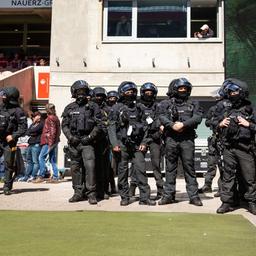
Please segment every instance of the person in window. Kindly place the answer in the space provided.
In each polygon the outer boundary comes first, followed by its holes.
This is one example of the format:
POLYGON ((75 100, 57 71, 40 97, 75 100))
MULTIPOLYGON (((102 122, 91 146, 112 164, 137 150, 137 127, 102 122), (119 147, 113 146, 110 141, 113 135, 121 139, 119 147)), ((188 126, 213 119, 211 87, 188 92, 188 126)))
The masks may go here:
POLYGON ((207 24, 205 24, 200 28, 200 32, 195 32, 194 35, 195 38, 209 38, 213 37, 214 33, 212 29, 211 30, 207 24))
POLYGON ((121 16, 120 20, 117 24, 116 29, 116 36, 131 36, 131 25, 126 16, 122 15, 124 16, 121 16))

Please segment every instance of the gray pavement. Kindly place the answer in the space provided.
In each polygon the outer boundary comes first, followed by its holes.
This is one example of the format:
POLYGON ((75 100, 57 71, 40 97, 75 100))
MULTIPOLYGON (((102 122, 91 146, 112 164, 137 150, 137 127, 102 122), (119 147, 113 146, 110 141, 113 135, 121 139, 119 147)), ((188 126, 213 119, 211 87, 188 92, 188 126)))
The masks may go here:
MULTIPOLYGON (((116 196, 112 197, 108 200, 101 201, 96 205, 91 205, 86 201, 74 203, 68 203, 68 199, 72 196, 73 192, 71 182, 69 178, 65 178, 63 182, 56 184, 41 183, 37 184, 22 182, 15 182, 14 185, 13 194, 9 196, 4 196, 0 186, 0 210, 17 210, 40 211, 109 211, 146 212, 175 212, 198 213, 207 213, 216 214, 216 209, 220 206, 221 202, 219 198, 214 198, 213 196, 214 192, 200 196, 203 202, 203 207, 197 207, 189 204, 187 194, 186 192, 184 179, 177 179, 177 191, 176 198, 179 202, 174 204, 161 206, 142 206, 135 202, 125 207, 120 207, 120 197, 116 196)), ((241 208, 227 214, 241 214, 253 224, 256 226, 256 217, 243 208, 241 208)), ((149 178, 149 182, 152 190, 152 194, 155 195, 156 191, 155 183, 153 178, 149 178)), ((204 178, 198 178, 198 181, 201 187, 204 182, 204 178)), ((214 181, 213 189, 217 190, 216 179, 214 181)), ((138 188, 135 193, 138 195, 138 188)))

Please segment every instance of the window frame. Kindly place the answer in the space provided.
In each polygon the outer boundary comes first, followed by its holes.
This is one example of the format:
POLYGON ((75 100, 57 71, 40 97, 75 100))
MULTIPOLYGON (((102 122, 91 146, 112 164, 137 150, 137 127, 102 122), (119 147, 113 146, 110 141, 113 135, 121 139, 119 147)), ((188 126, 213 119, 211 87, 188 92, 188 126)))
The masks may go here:
POLYGON ((194 42, 202 43, 223 42, 223 33, 224 21, 223 14, 224 4, 224 0, 217 0, 217 15, 216 19, 217 25, 217 31, 215 32, 217 36, 213 38, 208 38, 204 39, 194 38, 190 36, 191 32, 191 0, 188 0, 187 7, 187 36, 182 38, 180 37, 173 38, 175 37, 169 38, 138 38, 137 35, 138 8, 137 6, 138 0, 121 0, 127 2, 132 2, 132 18, 131 22, 132 28, 132 36, 107 36, 108 26, 108 1, 121 1, 119 0, 104 0, 103 5, 103 25, 102 42, 105 43, 163 43, 167 42, 174 43, 180 43, 184 42, 185 43, 189 42, 196 43, 194 42))

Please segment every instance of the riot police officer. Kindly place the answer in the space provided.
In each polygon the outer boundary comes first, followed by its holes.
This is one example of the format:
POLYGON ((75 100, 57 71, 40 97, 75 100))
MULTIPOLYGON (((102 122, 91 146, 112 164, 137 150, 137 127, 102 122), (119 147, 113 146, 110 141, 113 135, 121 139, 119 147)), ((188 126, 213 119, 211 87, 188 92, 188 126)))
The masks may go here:
POLYGON ((108 134, 107 130, 108 120, 109 108, 106 103, 107 95, 107 91, 102 87, 98 86, 93 89, 94 98, 94 102, 99 106, 101 113, 101 120, 100 131, 97 142, 96 141, 95 148, 96 170, 96 177, 97 199, 109 199, 109 187, 108 189, 109 181, 110 162, 109 153, 109 145, 108 134))
POLYGON ((111 109, 117 102, 119 98, 118 92, 116 91, 109 91, 107 94, 107 102, 106 100, 108 107, 109 105, 109 109, 111 109))
POLYGON ((147 177, 145 167, 145 161, 146 139, 145 124, 143 124, 143 113, 136 102, 137 92, 137 87, 133 82, 125 81, 120 84, 118 89, 120 100, 112 109, 109 116, 109 138, 113 148, 113 152, 120 153, 120 162, 118 166, 118 186, 121 199, 120 206, 126 206, 130 203, 128 179, 128 161, 132 160, 134 166, 136 178, 140 192, 140 198, 139 205, 155 205, 155 201, 150 200, 150 188, 147 181, 147 177))
POLYGON ((71 87, 71 94, 75 101, 66 106, 62 115, 63 118, 62 123, 62 129, 68 141, 69 149, 69 153, 71 160, 71 165, 72 183, 74 191, 74 195, 69 200, 70 203, 84 200, 84 192, 90 204, 97 204, 96 195, 95 161, 95 156, 94 143, 97 137, 99 130, 97 124, 100 117, 100 111, 97 105, 91 101, 89 103, 87 98, 89 91, 89 86, 87 82, 82 80, 77 80, 71 87))
MULTIPOLYGON (((109 152, 111 161, 109 175, 109 181, 111 190, 110 193, 112 195, 117 193, 116 189, 115 178, 114 180, 116 173, 117 175, 117 168, 119 160, 119 154, 114 154, 114 153, 111 149, 109 152)), ((107 99, 106 101, 108 109, 108 115, 113 107, 117 102, 119 98, 118 92, 113 90, 114 91, 111 91, 107 92, 107 99)))
POLYGON ((19 98, 20 94, 17 88, 13 87, 3 88, 0 94, 3 102, 0 106, 0 155, 4 155, 5 176, 4 181, 3 191, 5 195, 10 195, 12 190, 13 182, 17 173, 17 168, 20 166, 17 166, 17 152, 18 154, 17 142, 18 138, 24 135, 27 129, 27 120, 26 116, 24 112, 19 105, 19 98))
POLYGON ((231 107, 224 109, 218 125, 218 130, 223 136, 225 138, 223 155, 224 163, 224 169, 222 182, 221 197, 222 205, 217 209, 217 213, 224 213, 233 210, 232 206, 235 200, 234 193, 234 189, 236 185, 236 177, 240 174, 243 179, 246 192, 245 192, 244 197, 247 201, 249 205, 249 211, 256 216, 256 188, 255 161, 253 153, 253 146, 256 130, 256 114, 254 109, 252 108, 251 103, 248 99, 249 93, 247 84, 243 81, 237 80, 230 81, 227 87, 228 98, 231 103, 231 107))
POLYGON ((208 139, 208 160, 207 162, 208 168, 207 172, 205 176, 205 183, 202 188, 199 189, 199 193, 203 193, 212 192, 212 183, 217 171, 217 165, 219 170, 220 174, 218 181, 218 191, 214 194, 215 198, 220 196, 221 181, 223 172, 223 167, 222 154, 223 150, 222 141, 215 127, 214 121, 219 111, 221 112, 223 108, 228 108, 231 104, 227 97, 227 92, 226 87, 230 79, 226 79, 223 83, 221 87, 217 92, 216 99, 216 104, 209 109, 207 113, 206 118, 205 125, 211 129, 212 135, 208 139))
MULTIPOLYGON (((141 104, 139 105, 144 113, 145 122, 147 123, 148 127, 148 144, 153 171, 154 177, 156 181, 157 193, 155 200, 157 200, 161 198, 163 194, 163 184, 164 182, 162 176, 160 167, 161 155, 161 136, 159 127, 160 127, 157 111, 157 107, 156 98, 158 91, 156 86, 152 82, 147 82, 142 85, 140 89, 141 104)), ((132 179, 132 174, 131 176, 130 194, 132 194, 135 189, 136 185, 136 179, 132 179)))
POLYGON ((160 103, 160 116, 159 118, 161 123, 164 127, 165 134, 166 154, 166 180, 164 186, 164 194, 162 198, 158 203, 160 205, 175 203, 176 181, 178 158, 180 157, 181 159, 185 177, 187 191, 191 204, 198 206, 202 206, 202 203, 198 194, 198 184, 196 179, 196 175, 194 167, 194 153, 195 145, 194 147, 195 130, 202 119, 202 111, 197 101, 193 101, 189 99, 192 87, 191 83, 185 78, 174 79, 170 84, 167 95, 171 98, 160 103))

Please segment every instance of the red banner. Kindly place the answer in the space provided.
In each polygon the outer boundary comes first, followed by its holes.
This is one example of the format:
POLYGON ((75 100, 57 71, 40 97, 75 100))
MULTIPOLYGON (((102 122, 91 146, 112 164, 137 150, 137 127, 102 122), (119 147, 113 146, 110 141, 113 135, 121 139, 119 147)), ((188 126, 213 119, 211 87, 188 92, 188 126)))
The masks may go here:
POLYGON ((38 77, 38 99, 48 99, 49 97, 49 90, 50 78, 50 74, 48 73, 43 73, 39 72, 38 77))

